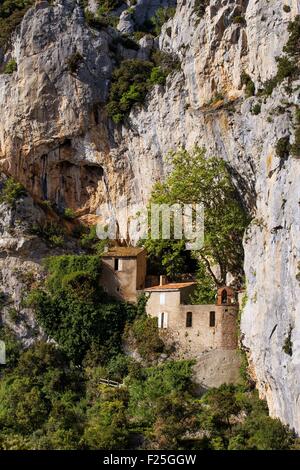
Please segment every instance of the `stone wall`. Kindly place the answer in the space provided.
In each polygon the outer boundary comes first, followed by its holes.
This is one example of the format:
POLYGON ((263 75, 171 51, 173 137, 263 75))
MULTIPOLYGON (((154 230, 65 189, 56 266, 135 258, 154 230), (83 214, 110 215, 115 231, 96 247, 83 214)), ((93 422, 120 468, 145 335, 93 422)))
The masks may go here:
POLYGON ((162 312, 164 312, 165 318, 165 328, 161 330, 161 334, 169 345, 174 345, 178 357, 190 358, 197 357, 205 351, 214 350, 214 349, 229 350, 237 349, 237 318, 238 306, 198 305, 183 305, 178 302, 181 293, 177 292, 165 292, 166 302, 162 306, 160 298, 162 292, 151 292, 146 308, 148 315, 158 318, 158 324, 162 312), (187 312, 192 312, 192 327, 186 326, 187 312), (210 312, 215 312, 215 326, 210 326, 210 312))
POLYGON ((118 270, 115 270, 115 261, 116 257, 103 256, 102 261, 102 270, 100 284, 108 293, 122 300, 125 300, 131 302, 136 302, 140 290, 144 288, 146 271, 146 256, 143 252, 134 257, 130 258, 130 257, 118 258, 119 265, 118 270))

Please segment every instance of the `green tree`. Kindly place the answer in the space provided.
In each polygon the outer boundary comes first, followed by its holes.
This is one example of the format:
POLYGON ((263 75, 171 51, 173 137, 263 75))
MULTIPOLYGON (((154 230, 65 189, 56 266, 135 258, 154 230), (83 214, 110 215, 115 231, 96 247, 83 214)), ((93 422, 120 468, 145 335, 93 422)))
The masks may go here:
MULTIPOLYGON (((77 369, 71 369, 68 365, 65 357, 53 344, 40 343, 21 354, 17 366, 0 380, 0 433, 15 435, 19 434, 31 438, 38 430, 42 436, 45 431, 46 423, 56 415, 61 420, 67 420, 66 407, 60 407, 60 414, 55 411, 58 402, 63 403, 63 397, 68 397, 70 403, 72 399, 72 406, 80 400, 84 390, 82 373, 77 369), (61 413, 64 408, 64 414, 61 413)), ((76 426, 76 421, 73 415, 64 428, 76 426)), ((8 446, 7 440, 4 446, 8 446)), ((37 445, 37 441, 33 445, 37 445)))
POLYGON ((198 261, 198 266, 196 275, 197 277, 197 284, 196 288, 191 297, 192 304, 214 304, 216 300, 216 296, 217 292, 216 285, 212 277, 208 273, 206 267, 202 261, 198 261))
POLYGON ((286 450, 290 448, 294 436, 292 432, 277 419, 262 415, 263 416, 251 416, 247 418, 243 426, 243 430, 247 436, 246 447, 251 450, 286 450))
POLYGON ((192 386, 192 361, 169 361, 157 367, 151 367, 143 370, 139 378, 134 378, 130 377, 128 380, 129 399, 129 410, 135 421, 140 425, 144 425, 148 426, 153 424, 158 416, 159 410, 159 402, 160 398, 170 396, 181 395, 183 400, 185 395, 189 396, 192 386))
POLYGON ((241 409, 239 403, 237 402, 235 394, 236 390, 233 385, 225 385, 225 384, 217 388, 213 388, 206 393, 203 399, 204 404, 208 405, 210 412, 213 416, 215 421, 220 425, 220 429, 225 426, 231 429, 231 417, 237 415, 241 409))
POLYGON ((199 430, 199 421, 198 417, 201 409, 201 403, 187 394, 179 394, 175 393, 160 397, 157 401, 156 418, 152 428, 146 433, 147 443, 147 448, 152 449, 162 449, 167 450, 184 448, 184 443, 187 433, 191 434, 199 430))
POLYGON ((169 155, 169 162, 172 168, 171 172, 164 183, 158 183, 153 190, 152 201, 157 203, 180 204, 191 204, 202 203, 204 207, 205 223, 205 232, 203 249, 197 251, 197 255, 217 286, 224 285, 228 271, 238 276, 242 276, 243 256, 242 236, 249 221, 241 202, 236 189, 233 184, 228 167, 224 161, 214 157, 208 158, 204 148, 195 147, 191 152, 182 149, 169 155), (220 274, 216 274, 213 268, 217 264, 220 274))
POLYGON ((141 242, 147 251, 148 259, 148 265, 147 269, 150 274, 166 274, 170 280, 175 280, 179 278, 182 273, 185 273, 195 269, 196 265, 195 259, 191 256, 191 252, 186 250, 185 245, 185 240, 163 239, 152 239, 150 233, 148 238, 141 241, 141 242))
POLYGON ((121 398, 121 394, 117 391, 113 393, 104 386, 101 387, 102 392, 99 400, 95 402, 88 412, 88 418, 83 437, 83 444, 90 449, 105 449, 109 450, 118 449, 124 449, 128 446, 129 433, 126 410, 126 405, 121 398))

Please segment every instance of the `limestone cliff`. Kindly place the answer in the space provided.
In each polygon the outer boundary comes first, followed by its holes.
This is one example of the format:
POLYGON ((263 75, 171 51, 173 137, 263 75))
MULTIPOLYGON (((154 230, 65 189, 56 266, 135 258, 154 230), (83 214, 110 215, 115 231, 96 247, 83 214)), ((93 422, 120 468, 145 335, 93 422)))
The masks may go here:
MULTIPOLYGON (((248 351, 252 371, 261 395, 267 399, 272 416, 277 416, 300 432, 300 331, 298 303, 300 288, 297 278, 300 253, 299 219, 300 213, 299 160, 291 155, 280 155, 276 149, 279 139, 289 136, 292 144, 295 131, 295 107, 299 102, 297 83, 289 90, 284 82, 277 85, 269 96, 258 96, 259 89, 277 72, 276 57, 281 55, 289 36, 288 25, 300 12, 300 0, 211 0, 207 2, 178 0, 175 16, 163 26, 159 39, 160 49, 178 54, 181 61, 181 71, 168 76, 166 86, 154 86, 143 106, 135 107, 130 114, 130 125, 114 125, 107 116, 105 106, 111 73, 115 63, 111 45, 117 33, 110 27, 97 32, 86 25, 81 6, 74 1, 60 0, 51 5, 44 1, 29 10, 14 37, 5 59, 15 58, 18 68, 13 74, 0 76, 0 160, 3 171, 17 177, 36 198, 48 198, 63 207, 71 207, 86 219, 93 220, 99 203, 108 202, 112 207, 124 193, 133 202, 146 203, 153 182, 165 172, 163 157, 169 150, 180 145, 191 147, 196 143, 205 146, 210 154, 217 154, 227 161, 244 202, 253 215, 253 220, 245 236, 245 269, 248 299, 242 317, 243 342, 248 351), (68 59, 78 51, 83 58, 76 75, 67 68, 68 59), (246 75, 253 88, 250 96, 245 92, 242 77, 246 75), (208 6, 199 14, 199 4, 208 6)), ((147 48, 143 45, 138 52, 120 46, 123 57, 147 56, 147 48)), ((123 12, 118 29, 125 27, 123 12)))

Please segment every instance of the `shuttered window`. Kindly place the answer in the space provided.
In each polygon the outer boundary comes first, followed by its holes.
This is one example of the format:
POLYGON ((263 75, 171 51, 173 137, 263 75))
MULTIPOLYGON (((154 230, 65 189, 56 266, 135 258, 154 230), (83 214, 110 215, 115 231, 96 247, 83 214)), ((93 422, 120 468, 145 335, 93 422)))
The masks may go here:
POLYGON ((192 312, 187 312, 186 315, 186 327, 192 327, 192 314, 193 316, 192 312))

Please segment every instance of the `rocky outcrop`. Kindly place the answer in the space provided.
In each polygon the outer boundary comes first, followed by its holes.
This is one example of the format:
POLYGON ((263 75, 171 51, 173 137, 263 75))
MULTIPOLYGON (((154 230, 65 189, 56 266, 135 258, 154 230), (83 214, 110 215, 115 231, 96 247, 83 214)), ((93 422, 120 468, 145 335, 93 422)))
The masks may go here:
MULTIPOLYGON (((29 192, 38 198, 49 198, 60 206, 71 207, 88 220, 92 220, 99 205, 107 201, 111 210, 124 194, 133 203, 145 205, 154 181, 163 177, 166 170, 163 157, 168 151, 182 145, 191 148, 195 143, 206 146, 209 154, 219 155, 227 161, 242 199, 254 218, 244 239, 248 299, 243 313, 241 327, 244 341, 261 396, 267 398, 272 416, 277 416, 300 432, 299 399, 300 395, 299 344, 300 333, 298 300, 300 292, 298 266, 300 255, 299 219, 299 160, 291 156, 282 159, 276 152, 276 144, 281 137, 294 137, 294 114, 299 92, 286 89, 284 83, 277 86, 270 97, 246 97, 241 78, 244 72, 248 75, 257 93, 266 80, 274 76, 277 69, 276 56, 280 56, 288 37, 287 25, 300 11, 300 1, 286 0, 284 9, 281 1, 247 0, 211 0, 203 15, 193 0, 179 0, 175 15, 163 27, 159 40, 160 48, 179 55, 182 70, 169 76, 165 87, 157 85, 149 94, 143 107, 134 107, 126 125, 113 125, 106 115, 105 106, 114 59, 111 43, 116 33, 110 28, 98 31, 88 28, 78 3, 68 0, 61 0, 50 6, 44 1, 29 11, 14 39, 10 54, 17 60, 18 70, 13 74, 0 76, 0 109, 5 118, 0 125, 0 156, 2 169, 24 183, 29 192), (68 59, 78 51, 82 57, 75 74, 68 69, 68 59)), ((135 56, 136 51, 124 51, 124 55, 135 56)))
POLYGON ((58 216, 47 206, 43 206, 35 202, 30 195, 24 193, 16 198, 8 201, 3 196, 5 183, 8 179, 1 173, 0 178, 0 299, 1 325, 6 325, 21 341, 24 347, 27 347, 36 341, 47 338, 35 319, 33 310, 29 308, 26 301, 29 292, 40 285, 44 280, 46 274, 43 265, 43 261, 47 256, 60 255, 67 252, 81 252, 77 242, 67 235, 67 229, 63 244, 55 246, 41 233, 41 228, 58 223, 58 216))

